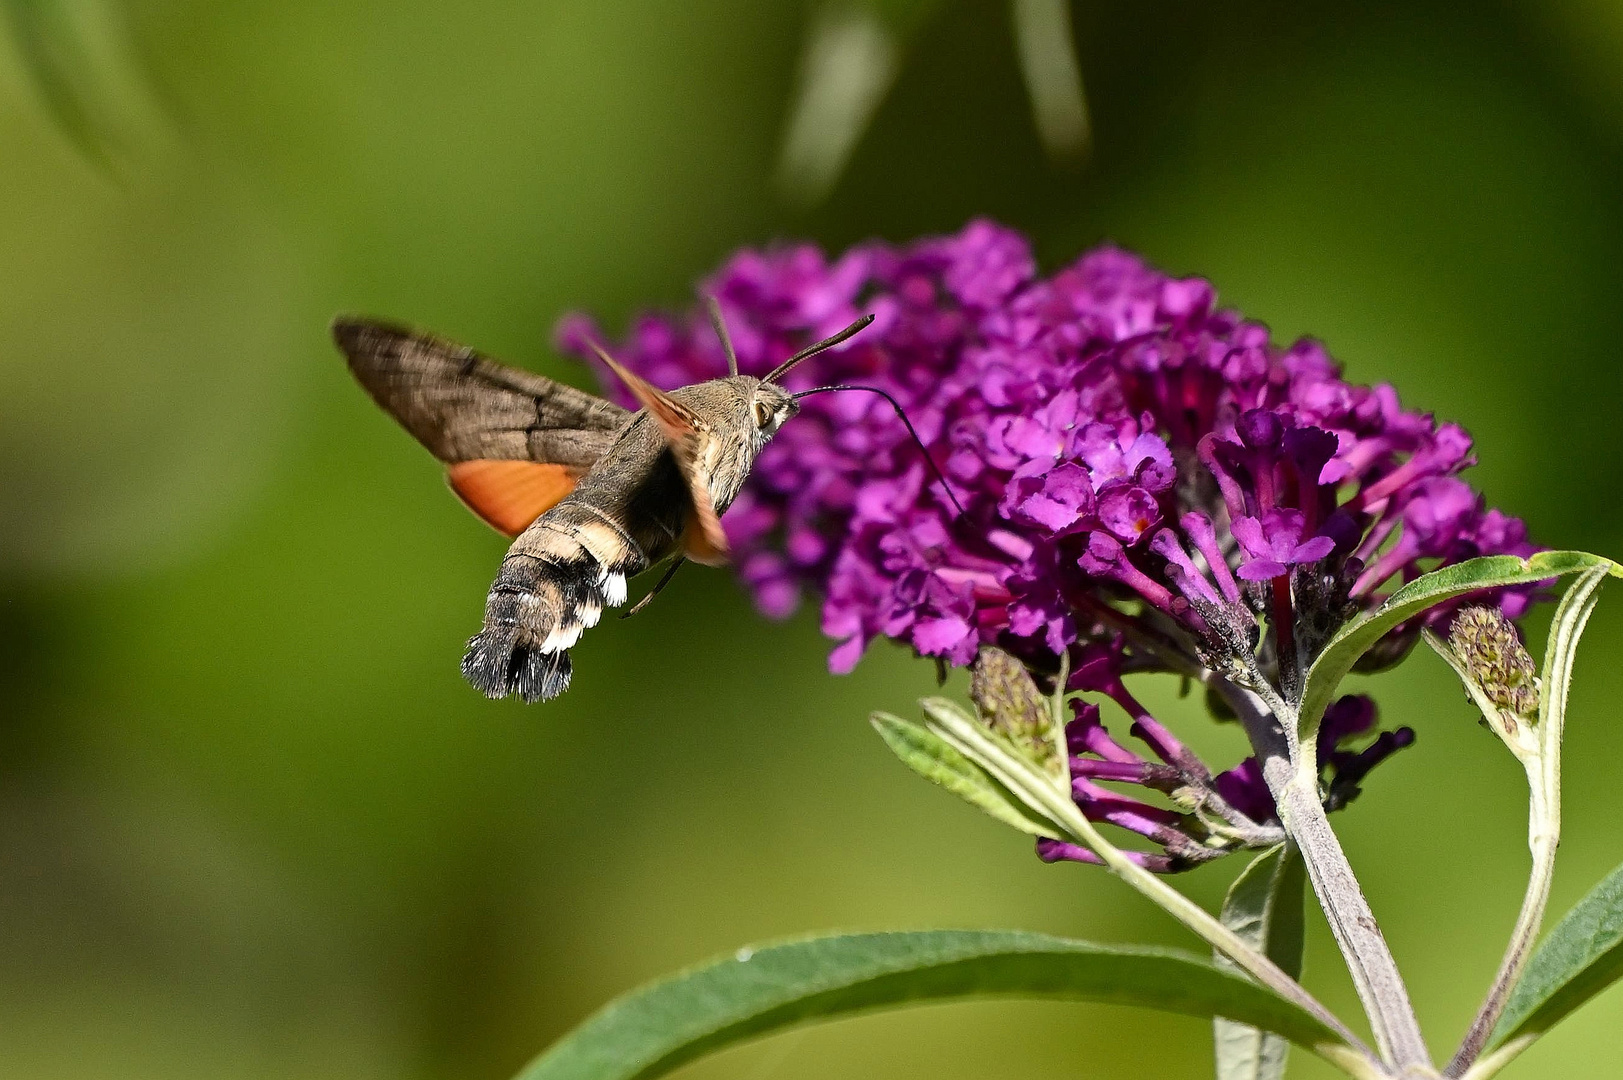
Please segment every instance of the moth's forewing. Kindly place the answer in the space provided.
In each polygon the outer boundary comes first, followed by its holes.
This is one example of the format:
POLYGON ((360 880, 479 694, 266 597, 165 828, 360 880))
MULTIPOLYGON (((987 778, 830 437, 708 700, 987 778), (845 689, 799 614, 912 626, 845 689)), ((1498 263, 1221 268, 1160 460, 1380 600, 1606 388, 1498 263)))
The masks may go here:
POLYGON ((375 320, 341 317, 332 324, 334 337, 356 378, 378 403, 441 461, 451 463, 481 459, 520 460, 589 468, 610 445, 614 432, 630 417, 628 411, 607 400, 539 375, 499 364, 472 349, 423 332, 375 320))
POLYGON ((605 452, 630 414, 614 403, 544 377, 496 363, 472 349, 423 332, 370 319, 340 318, 333 323, 334 336, 356 378, 380 405, 448 467, 447 479, 455 493, 481 518, 508 536, 515 536, 574 489, 576 482, 605 452))

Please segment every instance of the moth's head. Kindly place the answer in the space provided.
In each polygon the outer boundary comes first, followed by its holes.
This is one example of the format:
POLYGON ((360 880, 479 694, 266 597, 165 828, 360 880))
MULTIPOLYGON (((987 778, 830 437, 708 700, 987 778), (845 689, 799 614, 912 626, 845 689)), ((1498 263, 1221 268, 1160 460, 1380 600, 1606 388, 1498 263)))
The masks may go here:
POLYGON ((871 314, 858 319, 839 333, 806 347, 784 361, 762 378, 740 375, 738 361, 725 324, 720 306, 714 297, 707 297, 706 301, 712 324, 727 359, 729 375, 727 379, 716 381, 731 384, 742 393, 746 403, 746 438, 757 453, 784 422, 796 415, 799 409, 796 399, 777 382, 803 361, 843 342, 875 320, 871 314))
POLYGON ((757 447, 765 443, 783 423, 797 414, 799 407, 793 396, 781 386, 771 382, 761 381, 755 385, 749 396, 749 419, 757 447))

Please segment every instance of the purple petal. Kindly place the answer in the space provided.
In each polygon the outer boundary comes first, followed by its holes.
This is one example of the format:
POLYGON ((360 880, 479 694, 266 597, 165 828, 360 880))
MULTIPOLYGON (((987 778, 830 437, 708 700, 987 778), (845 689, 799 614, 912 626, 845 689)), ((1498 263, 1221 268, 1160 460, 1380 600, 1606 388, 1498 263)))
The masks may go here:
POLYGON ((854 636, 839 645, 831 651, 828 660, 828 666, 831 674, 842 675, 850 673, 860 660, 867 644, 861 636, 854 636))
POLYGON ((1100 522, 1124 543, 1132 543, 1160 522, 1160 510, 1155 498, 1141 487, 1116 488, 1099 500, 1098 513, 1100 522))
POLYGON ((1335 547, 1335 542, 1331 537, 1320 535, 1296 547, 1291 556, 1290 561, 1294 564, 1314 562, 1324 558, 1331 554, 1335 547))
POLYGON ((1264 532, 1261 521, 1254 517, 1241 517, 1233 520, 1231 526, 1232 533, 1246 555, 1252 558, 1264 558, 1272 555, 1272 549, 1264 532))
POLYGON ((912 639, 915 648, 924 655, 942 655, 955 648, 971 634, 971 628, 965 620, 955 617, 921 619, 914 625, 912 639))
POLYGON ((1263 778, 1257 759, 1252 756, 1234 768, 1220 774, 1214 778, 1214 785, 1225 801, 1255 822, 1264 823, 1275 819, 1277 812, 1273 798, 1263 778))
POLYGON ((1243 580, 1252 581, 1265 581, 1288 573, 1288 567, 1282 563, 1268 559, 1252 560, 1244 564, 1238 569, 1237 576, 1243 580))

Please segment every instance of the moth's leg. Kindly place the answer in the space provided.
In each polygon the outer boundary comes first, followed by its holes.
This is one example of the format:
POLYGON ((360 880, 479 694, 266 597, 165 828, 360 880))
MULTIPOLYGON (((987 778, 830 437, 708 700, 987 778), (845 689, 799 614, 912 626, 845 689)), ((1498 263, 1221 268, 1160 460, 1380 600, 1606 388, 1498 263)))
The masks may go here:
POLYGON ((652 589, 633 606, 617 617, 623 620, 636 614, 648 605, 669 582, 679 568, 686 560, 679 554, 673 560, 671 565, 652 589))

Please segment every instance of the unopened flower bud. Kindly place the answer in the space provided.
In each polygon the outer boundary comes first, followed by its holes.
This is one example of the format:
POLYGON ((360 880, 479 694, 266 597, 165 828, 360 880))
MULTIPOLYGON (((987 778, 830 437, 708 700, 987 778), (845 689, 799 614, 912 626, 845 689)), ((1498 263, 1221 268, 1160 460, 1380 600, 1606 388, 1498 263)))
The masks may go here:
POLYGON ((1533 660, 1527 651, 1515 626, 1495 607, 1471 606, 1461 610, 1453 621, 1449 639, 1451 649, 1492 703, 1520 718, 1536 717, 1539 707, 1539 693, 1533 660))
POLYGON ((1052 718, 1048 703, 1022 663, 1002 650, 987 645, 980 650, 971 672, 970 695, 985 723, 1005 738, 1037 765, 1050 772, 1059 773, 1062 766, 1052 733, 1052 718))

